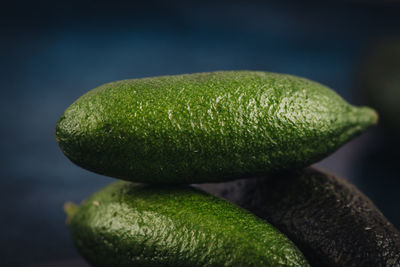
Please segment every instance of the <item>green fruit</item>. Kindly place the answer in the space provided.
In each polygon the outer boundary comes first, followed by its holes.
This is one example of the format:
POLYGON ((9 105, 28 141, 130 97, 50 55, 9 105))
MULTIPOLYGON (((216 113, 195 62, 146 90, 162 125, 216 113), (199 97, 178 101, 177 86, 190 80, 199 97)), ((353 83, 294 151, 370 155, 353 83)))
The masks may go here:
POLYGON ((292 242, 270 225, 253 215, 226 201, 189 187, 163 187, 149 186, 119 181, 105 188, 91 197, 79 208, 73 204, 66 204, 66 210, 68 217, 67 221, 75 244, 82 256, 91 264, 98 266, 309 266, 301 253, 292 242))
POLYGON ((400 233, 382 214, 372 202, 353 185, 344 179, 310 168, 298 172, 275 175, 264 179, 250 179, 215 185, 203 185, 202 188, 237 204, 271 223, 290 238, 304 254, 312 266, 400 266, 400 233))
POLYGON ((56 126, 56 137, 63 152, 76 164, 91 171, 126 180, 148 183, 197 183, 230 180, 284 169, 304 167, 327 156, 347 141, 378 121, 374 110, 365 107, 359 108, 351 106, 330 89, 317 83, 301 78, 288 75, 250 71, 230 71, 158 77, 120 81, 103 85, 82 96, 65 111, 56 126))

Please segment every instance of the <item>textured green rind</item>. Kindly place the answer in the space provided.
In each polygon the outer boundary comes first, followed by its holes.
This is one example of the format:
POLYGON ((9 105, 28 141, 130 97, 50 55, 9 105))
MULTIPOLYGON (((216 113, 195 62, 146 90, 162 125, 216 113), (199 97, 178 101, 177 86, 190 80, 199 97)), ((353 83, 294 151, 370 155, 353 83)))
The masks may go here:
POLYGON ((247 176, 291 168, 304 167, 327 156, 351 138, 377 122, 377 114, 369 108, 357 108, 350 105, 330 89, 312 81, 288 75, 250 71, 229 71, 126 80, 103 85, 82 96, 65 111, 56 126, 56 138, 65 155, 79 166, 98 173, 126 180, 148 183, 195 183, 225 181, 247 176))
POLYGON ((75 244, 82 256, 91 264, 95 266, 309 266, 301 253, 292 242, 270 225, 244 210, 226 201, 189 187, 161 187, 136 184, 121 181, 112 184, 91 197, 78 209, 72 205, 67 205, 66 212, 70 214, 67 221, 75 244))
POLYGON ((352 266, 356 267, 367 266, 396 267, 400 266, 400 232, 391 224, 371 201, 353 185, 344 179, 312 168, 292 173, 281 174, 265 178, 250 179, 221 184, 202 185, 203 189, 214 194, 227 199, 250 211, 271 223, 290 238, 304 254, 311 266, 352 266))

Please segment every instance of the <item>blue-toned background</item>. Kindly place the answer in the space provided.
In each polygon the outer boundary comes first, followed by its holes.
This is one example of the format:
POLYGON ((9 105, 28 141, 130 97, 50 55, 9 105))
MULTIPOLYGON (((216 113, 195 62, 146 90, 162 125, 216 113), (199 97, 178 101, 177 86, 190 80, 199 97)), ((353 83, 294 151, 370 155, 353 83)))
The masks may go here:
MULTIPOLYGON (((0 69, 0 128, 1 161, 0 175, 0 249, 3 263, 14 266, 44 263, 48 266, 65 261, 79 259, 68 234, 62 209, 63 203, 70 200, 78 202, 113 180, 84 170, 74 165, 62 154, 55 141, 54 130, 56 122, 66 108, 81 95, 98 85, 115 80, 151 76, 221 70, 246 69, 288 73, 303 76, 330 86, 351 103, 372 105, 379 110, 374 94, 382 94, 379 88, 372 88, 372 93, 365 88, 366 79, 375 79, 374 65, 382 66, 380 51, 387 51, 389 60, 394 57, 385 48, 386 43, 396 43, 400 33, 400 5, 393 2, 365 1, 321 1, 325 4, 301 1, 272 1, 265 3, 254 1, 202 2, 197 4, 186 1, 174 1, 166 3, 147 1, 143 3, 59 1, 34 1, 11 4, 1 10, 0 69)), ((386 128, 380 127, 373 129, 345 146, 318 165, 350 180, 375 201, 384 214, 399 228, 400 181, 397 168, 399 147, 388 120, 386 128)), ((391 76, 400 77, 395 71, 391 76)))

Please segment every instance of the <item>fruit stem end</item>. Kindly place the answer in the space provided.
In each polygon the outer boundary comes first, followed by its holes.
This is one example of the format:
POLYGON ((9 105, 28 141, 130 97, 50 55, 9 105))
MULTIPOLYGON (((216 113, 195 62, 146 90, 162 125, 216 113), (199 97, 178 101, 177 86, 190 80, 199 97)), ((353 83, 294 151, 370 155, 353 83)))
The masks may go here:
POLYGON ((67 216, 66 223, 68 225, 70 225, 71 222, 77 211, 78 211, 79 207, 78 205, 72 202, 66 202, 63 207, 63 209, 67 216))

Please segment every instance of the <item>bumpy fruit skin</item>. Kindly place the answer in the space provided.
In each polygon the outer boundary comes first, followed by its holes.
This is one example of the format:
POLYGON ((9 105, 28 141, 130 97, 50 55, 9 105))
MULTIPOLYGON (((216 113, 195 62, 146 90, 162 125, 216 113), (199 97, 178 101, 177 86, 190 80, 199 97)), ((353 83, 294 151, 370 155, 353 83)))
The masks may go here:
POLYGON ((201 187, 207 191, 223 197, 245 208, 269 222, 289 237, 305 255, 311 266, 394 266, 400 266, 400 233, 384 216, 369 199, 354 186, 344 179, 323 172, 315 169, 310 168, 298 172, 282 174, 261 179, 250 179, 215 185, 205 185, 201 187))
POLYGON ((66 210, 68 215, 67 221, 75 244, 82 256, 91 264, 95 266, 309 266, 302 254, 293 243, 269 224, 244 210, 226 201, 190 187, 161 187, 129 183, 120 181, 109 186, 92 196, 79 208, 68 203, 66 210))
POLYGON ((344 143, 376 122, 378 117, 373 110, 365 107, 359 108, 350 105, 334 92, 323 85, 301 78, 288 75, 251 71, 226 71, 126 80, 103 85, 82 96, 65 111, 56 126, 56 138, 62 150, 69 159, 78 165, 94 172, 126 180, 147 183, 196 183, 224 181, 286 169, 304 167, 327 156, 344 143))

